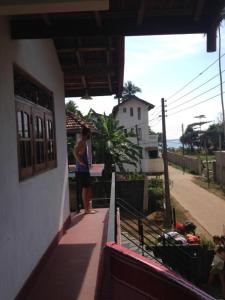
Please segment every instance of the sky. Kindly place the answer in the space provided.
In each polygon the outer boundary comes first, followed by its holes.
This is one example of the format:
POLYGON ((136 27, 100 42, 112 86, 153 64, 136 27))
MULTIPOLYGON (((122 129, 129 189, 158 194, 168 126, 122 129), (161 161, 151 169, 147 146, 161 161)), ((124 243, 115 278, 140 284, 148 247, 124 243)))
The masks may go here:
MULTIPOLYGON (((217 52, 208 53, 206 50, 206 36, 202 34, 197 34, 193 35, 177 35, 126 37, 125 42, 125 57, 124 82, 130 80, 137 86, 141 88, 142 92, 135 94, 140 98, 153 104, 155 108, 149 112, 149 124, 152 130, 156 132, 162 132, 161 119, 161 97, 166 100, 166 106, 167 114, 166 123, 167 139, 178 139, 182 134, 182 123, 185 129, 187 125, 199 121, 195 116, 206 115, 201 121, 211 121, 211 124, 221 119, 222 109, 219 82, 220 84, 219 71, 219 62, 215 62, 218 58, 218 38, 217 41, 217 52)), ((117 101, 114 96, 97 97, 93 97, 93 100, 82 100, 79 98, 67 98, 66 101, 72 100, 77 104, 78 108, 83 114, 87 114, 90 108, 94 109, 98 113, 103 113, 110 114, 117 101)), ((221 26, 221 57, 225 52, 225 21, 221 26)), ((225 55, 221 58, 222 70, 225 70, 225 55)), ((207 125, 203 125, 202 130, 207 129, 207 125)), ((223 74, 223 81, 225 81, 225 71, 223 74)), ((225 82, 223 85, 225 92, 225 82)))

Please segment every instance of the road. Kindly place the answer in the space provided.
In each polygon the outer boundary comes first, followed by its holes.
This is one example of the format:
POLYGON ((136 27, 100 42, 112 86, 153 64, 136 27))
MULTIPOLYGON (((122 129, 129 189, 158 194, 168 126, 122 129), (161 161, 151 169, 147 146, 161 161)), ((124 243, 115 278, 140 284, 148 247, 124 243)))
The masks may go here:
POLYGON ((211 193, 192 182, 193 175, 185 173, 185 174, 180 170, 173 167, 169 166, 169 177, 172 182, 170 193, 177 201, 182 206, 193 216, 205 230, 209 232, 210 235, 220 235, 225 234, 223 231, 223 226, 225 226, 225 200, 211 193))

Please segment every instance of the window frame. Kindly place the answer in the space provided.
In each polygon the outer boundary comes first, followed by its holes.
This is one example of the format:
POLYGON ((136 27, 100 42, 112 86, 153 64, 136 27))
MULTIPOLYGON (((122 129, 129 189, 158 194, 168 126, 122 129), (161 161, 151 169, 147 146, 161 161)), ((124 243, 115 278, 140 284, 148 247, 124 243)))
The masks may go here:
POLYGON ((138 138, 141 142, 142 140, 142 129, 140 126, 138 129, 138 138))
POLYGON ((40 84, 28 74, 24 71, 15 66, 14 72, 14 76, 20 75, 23 77, 23 80, 27 81, 27 85, 31 87, 35 85, 35 90, 38 91, 38 99, 43 106, 35 103, 34 99, 30 100, 16 94, 16 90, 21 90, 17 89, 16 82, 14 77, 15 96, 16 131, 17 129, 17 150, 18 162, 19 180, 22 181, 49 170, 57 167, 56 135, 55 128, 54 100, 53 93, 46 88, 41 84, 40 84), (19 122, 19 118, 23 117, 26 112, 29 116, 29 128, 30 138, 24 138, 24 121, 22 120, 20 126, 19 122), (26 166, 28 158, 26 147, 26 143, 21 149, 21 144, 30 141, 30 153, 31 164, 24 168, 22 163, 26 166), (37 134, 37 129, 39 128, 35 123, 37 118, 41 118, 42 122, 42 135, 37 134), (51 137, 47 138, 46 125, 46 121, 51 122, 52 126, 51 137), (51 155, 48 157, 49 151, 49 147, 51 150, 51 155), (41 94, 45 95, 41 100, 40 97, 41 94), (21 112, 21 117, 19 113, 19 112, 21 112))
MULTIPOLYGON (((33 132, 32 120, 31 116, 32 116, 31 108, 24 104, 25 103, 16 102, 16 116, 17 136, 17 151, 18 159, 19 175, 20 181, 22 178, 26 178, 32 176, 33 172, 33 162, 32 164, 33 158, 33 150, 34 152, 32 140, 33 132), (19 137, 18 118, 18 112, 25 112, 29 114, 30 118, 29 124, 30 128, 30 138, 29 138, 31 145, 31 158, 30 156, 31 161, 31 165, 30 165, 26 167, 21 167, 22 162, 21 147, 21 143, 28 141, 28 138, 21 138, 19 137)), ((27 161, 27 156, 25 156, 25 161, 27 161)))
POLYGON ((130 107, 130 116, 134 117, 133 116, 134 114, 133 110, 133 107, 130 107))
POLYGON ((137 108, 138 116, 138 120, 141 120, 141 107, 139 107, 137 108))

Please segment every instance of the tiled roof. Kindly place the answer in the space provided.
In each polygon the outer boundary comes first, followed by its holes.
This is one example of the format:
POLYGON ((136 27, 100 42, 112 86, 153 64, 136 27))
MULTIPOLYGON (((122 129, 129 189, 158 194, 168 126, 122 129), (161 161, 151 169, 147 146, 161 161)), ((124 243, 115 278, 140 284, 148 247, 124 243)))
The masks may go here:
POLYGON ((66 111, 66 129, 70 131, 70 130, 74 130, 75 131, 80 132, 83 126, 84 126, 90 129, 92 133, 93 132, 97 132, 97 128, 96 127, 93 123, 85 121, 82 117, 76 114, 69 111, 66 111))

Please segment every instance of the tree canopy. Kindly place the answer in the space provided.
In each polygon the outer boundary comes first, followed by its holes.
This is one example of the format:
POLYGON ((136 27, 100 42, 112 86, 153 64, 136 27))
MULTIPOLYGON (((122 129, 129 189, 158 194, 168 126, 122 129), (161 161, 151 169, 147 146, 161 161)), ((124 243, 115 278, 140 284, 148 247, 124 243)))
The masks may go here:
POLYGON ((131 96, 135 95, 136 93, 141 92, 141 89, 131 82, 133 81, 127 81, 124 86, 123 88, 122 95, 122 100, 126 100, 127 99, 131 96))
POLYGON ((78 108, 78 107, 74 101, 73 100, 69 100, 65 105, 66 109, 67 110, 71 112, 80 115, 78 116, 82 116, 82 114, 78 108))
POLYGON ((130 164, 136 166, 138 161, 140 157, 140 147, 133 143, 128 139, 131 137, 135 137, 136 135, 130 132, 125 134, 123 126, 119 126, 119 122, 111 116, 106 116, 104 115, 99 117, 98 121, 95 124, 100 133, 93 138, 93 154, 94 158, 97 163, 105 163, 105 173, 107 177, 111 176, 112 170, 112 165, 114 164, 118 166, 120 172, 125 172, 124 164, 130 164))
POLYGON ((224 140, 223 127, 221 123, 213 124, 209 126, 207 130, 202 131, 196 128, 197 126, 197 128, 202 125, 207 123, 209 122, 201 122, 197 123, 189 124, 186 129, 184 133, 180 138, 181 143, 182 143, 188 146, 191 151, 193 151, 195 146, 198 147, 202 146, 212 150, 214 151, 219 150, 220 146, 224 140))

